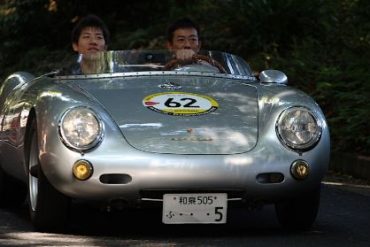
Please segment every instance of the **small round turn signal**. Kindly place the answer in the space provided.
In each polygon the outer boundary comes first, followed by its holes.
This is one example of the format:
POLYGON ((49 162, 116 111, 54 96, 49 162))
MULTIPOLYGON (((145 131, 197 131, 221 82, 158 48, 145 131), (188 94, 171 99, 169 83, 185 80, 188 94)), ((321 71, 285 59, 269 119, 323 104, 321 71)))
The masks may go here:
POLYGON ((303 180, 307 178, 310 172, 310 170, 309 166, 307 162, 303 160, 297 160, 293 162, 291 166, 291 173, 294 178, 298 180, 303 180))
POLYGON ((83 181, 88 179, 89 178, 90 178, 93 173, 93 168, 91 164, 91 163, 86 160, 79 160, 75 162, 72 169, 74 177, 78 179, 83 181))

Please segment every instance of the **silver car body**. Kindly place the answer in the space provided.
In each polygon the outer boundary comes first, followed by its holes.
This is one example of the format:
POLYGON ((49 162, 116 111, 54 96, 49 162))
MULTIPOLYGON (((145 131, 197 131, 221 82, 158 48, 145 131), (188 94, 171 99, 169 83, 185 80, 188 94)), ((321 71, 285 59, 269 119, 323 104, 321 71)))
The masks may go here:
POLYGON ((241 58, 227 53, 207 52, 207 56, 220 57, 227 73, 210 70, 199 65, 188 65, 169 71, 162 70, 164 62, 152 61, 160 52, 143 51, 110 52, 103 59, 108 68, 102 72, 87 75, 79 74, 52 73, 37 77, 25 72, 17 72, 8 77, 2 84, 0 94, 0 164, 5 173, 28 184, 29 171, 27 161, 27 134, 32 119, 36 120, 40 166, 49 182, 60 192, 70 198, 105 201, 121 200, 128 205, 135 207, 145 201, 162 201, 162 194, 174 192, 199 193, 204 192, 228 192, 228 200, 275 202, 282 199, 297 196, 318 186, 328 168, 330 149, 329 130, 323 113, 315 101, 302 91, 287 86, 285 75, 280 72, 275 76, 274 71, 263 72, 259 78, 252 75, 250 68, 241 58), (297 150, 285 144, 278 135, 277 126, 281 113, 293 107, 304 108, 311 112, 321 130, 316 142, 309 148, 297 150), (66 112, 76 107, 84 107, 95 113, 101 125, 102 132, 94 147, 86 150, 79 150, 70 146, 61 133, 60 124, 66 112), (77 160, 87 160, 93 167, 92 177, 82 181, 75 178, 72 172, 73 166, 77 160), (153 107, 151 99, 166 100, 168 105, 176 108, 177 101, 167 101, 172 95, 182 98, 180 103, 199 108, 180 111, 160 109, 153 107), (304 180, 292 177, 292 165, 296 160, 308 163, 309 175, 304 180), (191 105, 193 99, 204 100, 213 107, 191 105), (129 63, 128 55, 147 59, 140 64, 137 59, 133 65, 129 63), (268 179, 278 173, 278 181, 268 179))

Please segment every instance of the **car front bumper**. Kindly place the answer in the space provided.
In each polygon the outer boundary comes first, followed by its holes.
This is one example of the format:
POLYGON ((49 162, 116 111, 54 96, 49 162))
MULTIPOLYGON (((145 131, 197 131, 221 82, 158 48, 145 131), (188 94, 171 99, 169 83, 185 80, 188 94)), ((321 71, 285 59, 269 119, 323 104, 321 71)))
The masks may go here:
POLYGON ((184 155, 151 153, 139 151, 134 149, 119 153, 112 151, 102 150, 85 154, 79 154, 67 149, 63 150, 64 154, 56 156, 51 152, 47 152, 42 155, 40 161, 45 174, 54 187, 71 198, 94 200, 108 200, 121 199, 134 203, 144 200, 161 200, 161 195, 165 193, 180 192, 184 193, 213 192, 227 192, 229 201, 250 198, 265 200, 276 200, 283 197, 293 196, 318 186, 327 170, 329 161, 329 149, 319 145, 315 150, 301 154, 284 149, 276 150, 256 147, 252 152, 230 155, 184 155), (75 178, 72 172, 72 167, 77 160, 86 160, 93 166, 93 174, 89 179, 82 181, 75 178), (305 180, 299 180, 292 177, 291 167, 295 160, 305 160, 309 165, 309 175, 305 180), (270 180, 268 174, 272 174, 270 180), (263 175, 266 179, 260 179, 263 175), (277 151, 281 155, 276 155, 277 151))

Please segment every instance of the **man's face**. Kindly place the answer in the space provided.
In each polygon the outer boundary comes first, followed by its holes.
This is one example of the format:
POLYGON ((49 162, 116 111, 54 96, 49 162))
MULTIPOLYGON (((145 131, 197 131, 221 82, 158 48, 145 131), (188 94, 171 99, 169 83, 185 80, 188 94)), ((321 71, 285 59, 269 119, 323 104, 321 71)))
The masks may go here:
POLYGON ((73 43, 72 46, 73 46, 73 50, 79 53, 80 54, 88 54, 95 53, 97 52, 106 50, 106 44, 102 30, 100 28, 92 27, 87 27, 82 30, 77 43, 73 43))
POLYGON ((182 49, 190 49, 194 51, 194 52, 198 52, 200 49, 201 43, 199 40, 197 31, 193 28, 181 28, 174 31, 172 42, 168 42, 168 44, 167 45, 170 51, 174 51, 182 49))

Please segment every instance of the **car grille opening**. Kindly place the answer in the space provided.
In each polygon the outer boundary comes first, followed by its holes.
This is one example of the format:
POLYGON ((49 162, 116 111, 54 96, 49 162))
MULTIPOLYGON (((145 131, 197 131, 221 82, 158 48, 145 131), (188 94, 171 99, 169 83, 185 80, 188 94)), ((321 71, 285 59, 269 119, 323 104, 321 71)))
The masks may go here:
POLYGON ((104 174, 100 176, 100 182, 106 184, 127 184, 131 182, 132 181, 132 177, 130 175, 126 174, 104 174))
POLYGON ((275 183, 279 183, 283 182, 284 178, 284 175, 280 173, 260 173, 262 174, 258 174, 256 178, 258 183, 267 184, 275 183))

